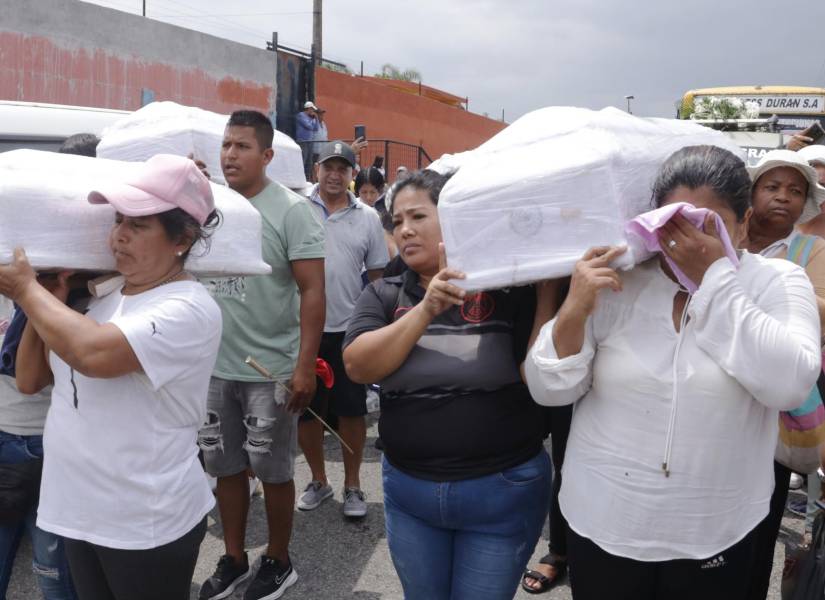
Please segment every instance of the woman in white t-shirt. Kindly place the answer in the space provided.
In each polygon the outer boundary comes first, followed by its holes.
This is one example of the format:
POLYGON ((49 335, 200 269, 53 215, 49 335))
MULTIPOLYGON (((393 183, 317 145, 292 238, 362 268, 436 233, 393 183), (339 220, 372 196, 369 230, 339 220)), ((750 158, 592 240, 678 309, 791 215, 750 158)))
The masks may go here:
MULTIPOLYGON (((711 214, 702 232, 680 215, 658 230, 662 253, 621 276, 608 265, 622 249, 592 248, 575 267, 569 294, 554 320, 543 327, 525 362, 525 374, 532 396, 543 405, 576 404, 565 458, 560 504, 569 525, 568 557, 573 597, 577 600, 610 598, 614 600, 744 599, 752 572, 755 529, 767 514, 773 485, 772 461, 777 439, 777 411, 793 409, 804 402, 820 370, 819 321, 814 292, 803 270, 789 262, 741 252, 737 265, 728 257, 711 214), (699 289, 692 293, 680 285, 666 257, 699 289)), ((701 146, 682 149, 665 161, 653 190, 657 207, 681 201, 717 213, 736 248, 745 237, 750 208, 750 180, 743 162, 720 147, 701 146)))
POLYGON ((64 537, 71 574, 81 600, 187 600, 199 548, 206 531, 206 515, 215 503, 197 457, 197 433, 206 416, 207 384, 216 359, 221 330, 220 310, 202 286, 183 267, 192 245, 207 236, 217 217, 209 183, 191 160, 162 154, 149 160, 133 180, 90 193, 90 203, 109 203, 117 210, 109 242, 124 283, 112 292, 92 300, 84 316, 63 305, 67 292, 64 275, 53 294, 39 284, 23 250, 17 249, 12 264, 0 267, 0 292, 16 301, 30 318, 18 351, 17 379, 20 390, 29 393, 55 381, 44 433, 45 459, 37 526, 64 537))

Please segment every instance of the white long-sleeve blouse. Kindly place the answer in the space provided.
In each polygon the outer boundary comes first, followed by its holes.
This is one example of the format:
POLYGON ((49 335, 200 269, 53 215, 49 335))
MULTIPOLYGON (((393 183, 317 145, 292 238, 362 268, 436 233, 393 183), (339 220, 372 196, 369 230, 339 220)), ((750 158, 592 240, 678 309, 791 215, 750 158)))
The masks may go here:
POLYGON ((711 264, 697 292, 689 300, 681 332, 677 332, 672 319, 673 300, 679 286, 666 276, 655 258, 624 274, 622 292, 603 291, 586 326, 584 345, 579 353, 559 360, 553 341, 554 320, 544 326, 524 363, 529 390, 538 403, 550 406, 576 403, 564 464, 559 504, 572 529, 612 554, 644 561, 709 558, 738 542, 766 516, 773 487, 772 463, 777 439, 777 411, 799 407, 810 392, 820 370, 819 319, 813 289, 804 271, 790 262, 743 253, 738 271, 726 257, 711 264))

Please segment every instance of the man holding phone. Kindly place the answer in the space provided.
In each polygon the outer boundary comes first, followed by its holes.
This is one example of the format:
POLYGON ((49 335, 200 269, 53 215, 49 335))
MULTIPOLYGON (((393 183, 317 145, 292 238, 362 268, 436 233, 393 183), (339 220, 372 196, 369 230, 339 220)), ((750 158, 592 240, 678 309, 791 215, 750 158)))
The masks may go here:
POLYGON ((296 115, 296 133, 295 138, 301 148, 306 179, 310 180, 313 162, 313 142, 320 126, 317 114, 318 108, 312 101, 305 102, 303 111, 296 115))
POLYGON ((324 116, 326 112, 323 108, 318 107, 316 111, 316 115, 318 122, 318 130, 313 137, 314 142, 312 145, 312 164, 314 165, 317 161, 322 148, 325 146, 328 141, 328 131, 327 126, 324 120, 324 116))
POLYGON ((354 129, 354 138, 356 141, 360 139, 362 140, 366 140, 366 125, 356 125, 354 129))

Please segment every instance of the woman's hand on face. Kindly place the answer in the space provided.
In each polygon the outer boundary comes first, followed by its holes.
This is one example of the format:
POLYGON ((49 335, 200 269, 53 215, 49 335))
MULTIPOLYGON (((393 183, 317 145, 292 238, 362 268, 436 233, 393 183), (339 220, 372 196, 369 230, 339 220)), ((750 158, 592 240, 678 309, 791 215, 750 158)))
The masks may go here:
POLYGON ((670 258, 695 285, 700 285, 706 271, 716 260, 727 256, 717 228, 715 214, 708 214, 705 220, 704 231, 694 227, 682 215, 678 214, 658 231, 660 245, 664 254, 670 258))
POLYGON ((617 292, 622 290, 622 283, 619 274, 609 266, 612 261, 626 251, 626 246, 619 247, 598 247, 590 248, 576 264, 571 278, 570 289, 564 305, 581 316, 585 318, 591 314, 595 308, 598 294, 602 289, 608 288, 617 292))
POLYGON ((465 279, 465 274, 459 271, 447 268, 446 263, 446 254, 443 243, 439 243, 439 271, 430 282, 427 288, 425 296, 421 304, 423 309, 430 317, 434 318, 444 312, 452 306, 461 306, 464 302, 466 291, 448 282, 451 279, 465 279))
POLYGON ((14 251, 13 259, 11 263, 6 265, 0 265, 0 293, 14 301, 18 301, 30 284, 36 284, 36 274, 29 262, 23 249, 18 247, 14 251))

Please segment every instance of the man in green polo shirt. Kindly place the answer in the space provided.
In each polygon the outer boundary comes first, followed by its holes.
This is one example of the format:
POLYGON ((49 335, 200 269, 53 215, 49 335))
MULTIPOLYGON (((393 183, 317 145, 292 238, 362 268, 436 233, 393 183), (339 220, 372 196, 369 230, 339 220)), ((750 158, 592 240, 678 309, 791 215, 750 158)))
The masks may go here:
POLYGON ((249 500, 247 473, 249 467, 263 483, 270 542, 261 560, 261 567, 243 596, 247 600, 278 597, 298 579, 288 555, 295 498, 293 478, 297 441, 297 417, 312 400, 316 386, 315 363, 325 319, 324 264, 324 230, 305 198, 266 178, 265 170, 272 157, 273 128, 267 116, 254 111, 233 112, 226 128, 221 151, 221 167, 229 187, 243 195, 262 215, 262 256, 272 269, 271 275, 218 280, 211 282, 212 293, 221 308, 224 322, 220 351, 210 385, 208 401, 208 420, 198 436, 207 472, 218 478, 217 495, 226 549, 212 577, 203 584, 199 598, 205 600, 228 597, 251 574, 244 542, 249 500), (243 362, 249 354, 268 369, 283 386, 267 380, 243 362))

